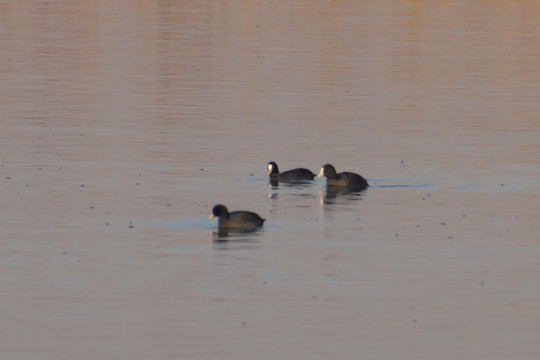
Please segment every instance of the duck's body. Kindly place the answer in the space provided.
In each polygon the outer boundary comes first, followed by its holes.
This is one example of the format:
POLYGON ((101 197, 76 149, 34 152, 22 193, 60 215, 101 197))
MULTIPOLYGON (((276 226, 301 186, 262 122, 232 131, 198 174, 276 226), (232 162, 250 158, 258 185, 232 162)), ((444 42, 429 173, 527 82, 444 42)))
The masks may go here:
POLYGON ((321 172, 316 176, 319 177, 325 176, 327 179, 327 186, 331 186, 346 187, 351 189, 360 190, 366 189, 369 185, 366 179, 359 175, 355 173, 349 172, 345 172, 337 173, 333 165, 329 164, 325 164, 321 169, 321 172))
POLYGON ((269 162, 267 166, 269 175, 269 180, 274 182, 285 181, 300 181, 313 180, 316 175, 308 169, 304 168, 298 168, 290 170, 280 173, 277 164, 274 162, 269 162))
POLYGON ((218 227, 220 230, 235 229, 252 229, 257 228, 262 226, 265 220, 257 214, 253 212, 247 211, 237 211, 229 212, 227 208, 223 205, 220 204, 213 206, 212 213, 209 218, 211 219, 218 216, 218 227))

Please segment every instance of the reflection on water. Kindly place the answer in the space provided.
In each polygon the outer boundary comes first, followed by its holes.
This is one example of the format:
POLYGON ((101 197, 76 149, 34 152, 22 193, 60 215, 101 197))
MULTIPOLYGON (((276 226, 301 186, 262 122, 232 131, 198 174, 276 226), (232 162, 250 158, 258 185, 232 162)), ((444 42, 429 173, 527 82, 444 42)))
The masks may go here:
POLYGON ((280 194, 283 196, 315 198, 316 194, 316 188, 321 184, 311 181, 291 181, 289 182, 282 182, 273 185, 270 181, 268 187, 269 191, 268 194, 268 198, 274 200, 278 198, 280 194))
POLYGON ((363 197, 365 192, 369 191, 369 188, 364 190, 358 191, 344 187, 331 186, 327 186, 326 190, 321 200, 325 204, 334 204, 338 200, 338 196, 341 200, 354 201, 361 200, 363 197))
POLYGON ((280 180, 282 181, 269 180, 268 185, 269 183, 269 187, 276 188, 278 188, 280 184, 283 186, 295 187, 299 188, 314 185, 315 181, 309 180, 280 180))
MULTIPOLYGON (((260 242, 262 234, 263 228, 259 229, 247 230, 220 230, 212 232, 212 242, 217 243, 241 243, 247 245, 254 245, 260 242)), ((231 249, 228 247, 217 247, 223 249, 231 249)), ((239 247, 235 247, 236 250, 239 247)))

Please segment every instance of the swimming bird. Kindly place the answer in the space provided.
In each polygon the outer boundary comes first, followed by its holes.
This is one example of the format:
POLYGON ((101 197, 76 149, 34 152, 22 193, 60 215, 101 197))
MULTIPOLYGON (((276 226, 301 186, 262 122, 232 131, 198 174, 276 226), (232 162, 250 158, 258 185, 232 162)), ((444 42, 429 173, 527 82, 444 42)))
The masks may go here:
POLYGON ((288 181, 298 181, 313 180, 316 175, 308 169, 304 168, 298 168, 290 170, 280 173, 278 167, 276 163, 272 161, 267 164, 269 179, 271 182, 288 181))
POLYGON ((247 211, 237 211, 229 212, 227 208, 223 204, 218 204, 213 207, 212 212, 209 218, 211 219, 218 216, 218 230, 230 230, 234 229, 239 230, 248 230, 257 228, 262 226, 265 220, 257 214, 253 212, 247 211))
POLYGON ((349 172, 345 172, 337 173, 335 167, 330 164, 325 164, 321 169, 321 170, 317 177, 325 176, 327 180, 327 186, 333 186, 346 187, 352 190, 358 190, 358 191, 366 189, 369 185, 366 179, 359 175, 355 173, 349 172))

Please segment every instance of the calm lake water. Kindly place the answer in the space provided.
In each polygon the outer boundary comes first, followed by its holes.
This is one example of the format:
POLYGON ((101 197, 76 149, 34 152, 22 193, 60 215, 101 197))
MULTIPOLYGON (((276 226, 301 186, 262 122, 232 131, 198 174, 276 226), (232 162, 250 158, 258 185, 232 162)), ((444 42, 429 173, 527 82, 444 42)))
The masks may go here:
POLYGON ((0 350, 4 359, 490 359, 538 359, 540 351, 540 8, 536 1, 492 2, 365 1, 185 2, 151 1, 80 2, 61 1, 3 1, 0 5, 0 350), (366 177, 372 186, 365 193, 327 194, 324 178, 296 186, 268 187, 266 162, 276 161, 282 171, 303 166, 316 172, 328 161, 340 171, 354 171, 366 177), (224 203, 231 210, 253 210, 268 220, 261 231, 222 238, 216 235, 217 222, 207 219, 213 204, 224 203))

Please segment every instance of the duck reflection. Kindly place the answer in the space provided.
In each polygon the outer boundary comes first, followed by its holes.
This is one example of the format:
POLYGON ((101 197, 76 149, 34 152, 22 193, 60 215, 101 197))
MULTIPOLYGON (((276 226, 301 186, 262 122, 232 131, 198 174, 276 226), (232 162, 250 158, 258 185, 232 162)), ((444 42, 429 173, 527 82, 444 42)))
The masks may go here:
POLYGON ((344 187, 340 186, 327 186, 325 191, 321 199, 321 203, 326 204, 335 204, 339 199, 343 199, 346 201, 354 201, 361 200, 367 188, 344 187))
POLYGON ((269 188, 276 189, 278 189, 280 184, 284 186, 293 187, 304 187, 313 186, 314 182, 313 181, 301 180, 279 181, 273 180, 269 180, 268 184, 269 188))
POLYGON ((307 190, 315 185, 314 181, 285 181, 279 182, 269 181, 268 186, 269 191, 268 194, 268 198, 273 199, 277 199, 279 194, 281 193, 288 196, 306 196, 313 197, 313 194, 311 192, 307 192, 307 190), (280 183, 282 185, 281 192, 279 187, 280 183), (299 192, 299 190, 306 190, 305 192, 299 192))
POLYGON ((258 243, 261 229, 218 229, 218 231, 212 231, 211 237, 213 243, 226 243, 230 242, 243 243, 252 243, 250 244, 258 243))

